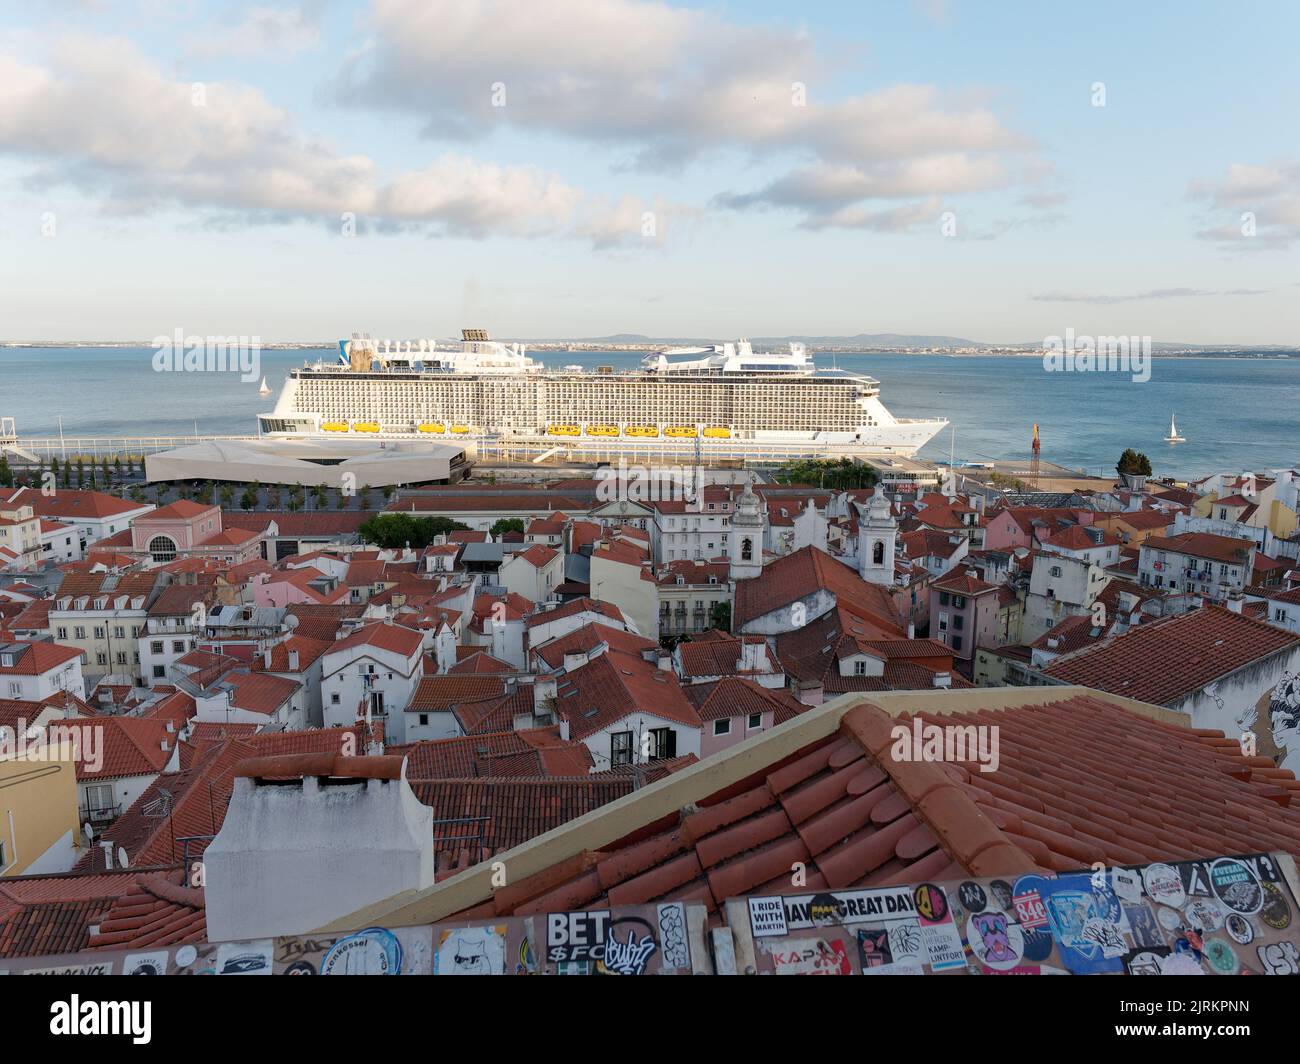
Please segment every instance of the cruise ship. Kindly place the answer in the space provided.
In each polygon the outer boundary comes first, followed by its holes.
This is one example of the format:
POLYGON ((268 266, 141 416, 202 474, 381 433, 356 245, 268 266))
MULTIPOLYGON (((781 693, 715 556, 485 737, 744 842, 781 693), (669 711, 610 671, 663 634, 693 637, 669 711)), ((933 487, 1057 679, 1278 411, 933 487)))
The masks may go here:
POLYGON ((897 419, 882 405, 878 381, 860 374, 817 370, 803 343, 790 343, 787 351, 761 353, 745 340, 712 346, 671 348, 646 355, 636 369, 617 370, 611 367, 547 369, 516 343, 493 342, 483 330, 465 329, 460 344, 431 341, 378 341, 360 333, 339 342, 337 361, 321 361, 290 371, 273 411, 259 416, 260 433, 275 437, 351 437, 441 440, 480 448, 612 455, 668 452, 745 459, 913 454, 947 425, 946 419, 897 419))

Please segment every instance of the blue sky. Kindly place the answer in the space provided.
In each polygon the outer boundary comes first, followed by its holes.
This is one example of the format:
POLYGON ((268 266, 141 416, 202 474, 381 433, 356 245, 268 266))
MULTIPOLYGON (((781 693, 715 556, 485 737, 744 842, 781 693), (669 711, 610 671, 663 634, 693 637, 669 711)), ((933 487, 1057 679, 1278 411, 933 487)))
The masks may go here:
POLYGON ((1157 341, 1300 344, 1300 85, 1293 58, 1300 11, 1293 3, 1141 5, 943 2, 672 5, 620 0, 390 0, 255 4, 61 1, 43 5, 0 3, 0 319, 5 339, 143 339, 181 329, 259 335, 265 340, 328 339, 360 329, 382 336, 446 336, 472 325, 504 337, 818 335, 900 331, 1015 343, 1075 331, 1150 335, 1157 341))

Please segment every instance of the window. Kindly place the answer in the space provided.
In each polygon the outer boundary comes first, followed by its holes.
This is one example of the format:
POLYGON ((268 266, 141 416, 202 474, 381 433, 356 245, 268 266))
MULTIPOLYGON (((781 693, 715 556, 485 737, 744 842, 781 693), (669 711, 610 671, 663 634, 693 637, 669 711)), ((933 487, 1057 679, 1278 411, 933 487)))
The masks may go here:
POLYGON ((761 728, 762 724, 762 717, 761 713, 754 713, 749 715, 747 725, 750 730, 761 728))
POLYGON ((156 640, 150 642, 150 652, 156 655, 164 653, 164 641, 156 640))
POLYGON ((867 669, 866 662, 859 660, 854 662, 854 674, 860 676, 866 675, 867 669))
POLYGON ((1059 566, 1051 566, 1050 569, 1050 575, 1053 577, 1058 577, 1058 578, 1062 576, 1062 568, 1059 566))
POLYGON ((152 673, 154 678, 165 678, 165 667, 161 665, 154 665, 152 668, 152 673))
POLYGON ((633 736, 631 731, 611 733, 611 753, 610 762, 612 766, 632 764, 632 752, 633 736))
POLYGON ((121 639, 125 638, 125 628, 122 626, 114 626, 114 638, 121 639))
POLYGON ((67 638, 67 633, 68 631, 66 627, 57 627, 57 633, 56 638, 63 640, 67 638))
POLYGON ((167 562, 175 560, 177 553, 177 548, 175 543, 170 537, 159 535, 149 541, 148 549, 154 562, 167 562))
POLYGON ((336 705, 340 703, 340 695, 337 693, 333 693, 331 696, 331 704, 336 705))
POLYGON ((427 726, 429 722, 429 715, 423 713, 419 715, 419 726, 427 726))
POLYGON ((74 626, 74 637, 78 639, 84 639, 85 637, 86 630, 84 626, 74 626))
POLYGON ((953 629, 959 631, 963 629, 964 623, 964 616, 960 614, 956 614, 953 619, 953 629))
POLYGON ((729 718, 719 719, 714 721, 713 732, 713 736, 722 736, 730 734, 731 728, 731 722, 729 718))
POLYGON ((947 606, 950 604, 950 595, 946 592, 940 592, 939 599, 940 605, 947 606))
POLYGON ((952 646, 955 651, 960 651, 962 648, 962 637, 955 635, 952 638, 952 646))
POLYGON ((966 597, 954 595, 953 600, 953 607, 958 610, 966 608, 966 597))
POLYGON ((746 538, 742 540, 741 549, 741 557, 742 561, 750 561, 753 557, 753 546, 751 538, 746 538))
POLYGON ((884 558, 884 545, 882 541, 876 541, 873 546, 873 552, 872 556, 874 565, 879 565, 883 564, 884 558))
POLYGON ((172 647, 174 653, 184 653, 186 645, 183 640, 172 640, 172 647))
POLYGON ((97 625, 94 629, 94 637, 101 640, 106 638, 106 628, 97 625))
POLYGON ((94 812, 109 810, 113 805, 113 790, 111 785, 103 784, 99 785, 91 785, 86 788, 87 802, 87 810, 94 812))
POLYGON ((650 756, 651 760, 660 759, 676 757, 675 732, 672 728, 663 728, 653 729, 649 732, 650 742, 650 756))

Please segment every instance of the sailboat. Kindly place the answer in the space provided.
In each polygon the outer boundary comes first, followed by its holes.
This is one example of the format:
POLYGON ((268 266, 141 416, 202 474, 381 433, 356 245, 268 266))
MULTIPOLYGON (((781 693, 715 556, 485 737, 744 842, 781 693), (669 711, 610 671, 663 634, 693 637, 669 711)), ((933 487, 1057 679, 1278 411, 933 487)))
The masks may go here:
POLYGON ((259 389, 259 394, 262 396, 266 396, 270 395, 272 390, 269 387, 265 376, 263 376, 259 389))
POLYGON ((1186 437, 1179 435, 1176 425, 1175 417, 1171 414, 1171 424, 1169 434, 1164 438, 1167 443, 1177 443, 1186 442, 1186 437))

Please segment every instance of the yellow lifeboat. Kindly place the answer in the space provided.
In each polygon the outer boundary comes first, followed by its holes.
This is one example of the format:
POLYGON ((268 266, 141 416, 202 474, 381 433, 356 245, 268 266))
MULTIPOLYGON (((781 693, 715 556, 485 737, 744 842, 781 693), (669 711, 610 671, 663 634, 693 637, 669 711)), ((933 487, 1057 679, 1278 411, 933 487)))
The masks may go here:
POLYGON ((353 431, 367 433, 377 433, 381 430, 379 423, 373 422, 358 422, 353 424, 353 431))
POLYGON ((619 430, 617 426, 601 425, 588 425, 586 428, 586 435, 604 437, 615 437, 619 436, 619 430))
POLYGON ((665 436, 672 438, 696 438, 697 434, 697 430, 693 427, 681 426, 671 426, 665 429, 665 436))
POLYGON ((444 423, 421 423, 416 427, 420 433, 436 433, 440 434, 445 433, 446 429, 444 423))
POLYGON ((470 431, 470 427, 462 424, 453 424, 450 431, 454 434, 468 434, 470 431))
POLYGON ((580 426, 571 424, 550 425, 547 430, 549 435, 558 436, 577 436, 581 435, 581 431, 580 426))
POLYGON ((626 435, 630 437, 642 437, 657 438, 659 434, 658 429, 653 426, 634 426, 626 427, 626 435))
POLYGON ((704 437, 718 439, 727 439, 731 437, 731 432, 729 428, 723 427, 706 427, 703 432, 704 437))
POLYGON ((322 423, 321 427, 323 431, 332 432, 348 432, 348 424, 344 422, 328 421, 322 423))

